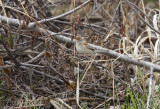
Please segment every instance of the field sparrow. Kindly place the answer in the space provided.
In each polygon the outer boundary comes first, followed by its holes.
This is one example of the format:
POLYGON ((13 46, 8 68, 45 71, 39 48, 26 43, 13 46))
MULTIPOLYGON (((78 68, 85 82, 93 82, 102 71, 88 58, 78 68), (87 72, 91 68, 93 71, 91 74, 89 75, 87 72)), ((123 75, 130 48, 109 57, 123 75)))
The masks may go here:
POLYGON ((89 45, 82 37, 78 36, 76 38, 76 49, 79 53, 84 54, 94 54, 94 49, 91 47, 89 45))

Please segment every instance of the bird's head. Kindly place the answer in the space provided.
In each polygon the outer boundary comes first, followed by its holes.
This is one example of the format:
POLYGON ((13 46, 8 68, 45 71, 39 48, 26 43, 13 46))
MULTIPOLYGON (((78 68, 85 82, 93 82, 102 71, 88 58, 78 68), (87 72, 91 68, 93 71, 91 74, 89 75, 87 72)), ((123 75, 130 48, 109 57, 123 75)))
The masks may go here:
POLYGON ((83 43, 87 42, 80 36, 76 36, 76 42, 83 43))

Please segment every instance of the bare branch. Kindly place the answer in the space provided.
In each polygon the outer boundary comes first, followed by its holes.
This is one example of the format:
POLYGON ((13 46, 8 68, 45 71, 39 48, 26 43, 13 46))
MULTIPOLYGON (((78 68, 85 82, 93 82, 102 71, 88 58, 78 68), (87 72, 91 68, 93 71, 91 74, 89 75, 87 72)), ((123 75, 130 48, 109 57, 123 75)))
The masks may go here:
POLYGON ((90 45, 97 49, 98 49, 100 50, 96 50, 96 54, 97 53, 103 54, 114 58, 118 58, 117 59, 122 61, 125 62, 136 65, 147 68, 148 69, 150 69, 152 65, 154 70, 155 71, 160 72, 160 66, 153 64, 153 63, 140 60, 138 60, 132 57, 129 57, 125 55, 119 53, 108 49, 93 45, 90 45))
POLYGON ((149 87, 149 92, 147 102, 147 109, 149 109, 149 103, 152 92, 152 84, 153 74, 153 70, 154 70, 152 66, 151 66, 150 70, 150 74, 149 87))

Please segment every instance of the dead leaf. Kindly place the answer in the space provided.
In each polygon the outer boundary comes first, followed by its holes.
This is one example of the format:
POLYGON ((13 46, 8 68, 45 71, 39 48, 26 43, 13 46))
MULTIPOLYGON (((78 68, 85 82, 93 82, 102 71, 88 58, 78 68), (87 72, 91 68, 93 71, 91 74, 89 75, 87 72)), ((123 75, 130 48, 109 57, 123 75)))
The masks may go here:
POLYGON ((71 90, 69 91, 74 91, 76 88, 76 83, 73 81, 67 79, 66 82, 67 82, 66 85, 67 89, 71 90))

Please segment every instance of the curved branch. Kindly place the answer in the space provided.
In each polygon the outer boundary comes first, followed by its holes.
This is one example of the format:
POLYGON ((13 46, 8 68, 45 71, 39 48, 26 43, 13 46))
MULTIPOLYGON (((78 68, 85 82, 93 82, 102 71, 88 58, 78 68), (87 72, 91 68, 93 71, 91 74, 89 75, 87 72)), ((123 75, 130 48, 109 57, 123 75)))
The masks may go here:
POLYGON ((134 12, 142 22, 143 22, 154 31, 160 35, 160 32, 157 30, 147 22, 142 18, 140 14, 136 11, 132 4, 127 0, 125 0, 126 2, 134 12))
MULTIPOLYGON (((66 16, 72 13, 77 11, 78 10, 83 6, 85 6, 90 2, 92 1, 90 0, 89 0, 85 2, 81 5, 72 10, 69 11, 65 13, 55 17, 47 19, 44 19, 37 22, 41 24, 43 23, 55 20, 59 18, 65 17, 66 16)), ((34 27, 36 24, 36 22, 32 23, 27 26, 31 27, 34 27)))
MULTIPOLYGON (((131 64, 132 64, 144 67, 148 69, 152 68, 150 67, 153 66, 154 71, 160 72, 160 66, 153 64, 149 62, 144 61, 135 59, 126 55, 121 54, 117 52, 110 50, 106 48, 100 47, 102 46, 97 46, 92 44, 88 44, 95 49, 96 49, 96 53, 104 54, 114 58, 117 58, 122 61, 127 62, 131 64)), ((51 37, 59 42, 64 43, 71 44, 71 45, 75 43, 75 40, 72 41, 71 38, 66 37, 62 35, 58 35, 54 32, 47 30, 47 31, 42 28, 39 28, 39 32, 43 33, 45 35, 51 34, 52 36, 51 37)), ((11 19, 8 19, 9 24, 10 24, 14 23, 12 24, 14 25, 17 24, 15 25, 19 24, 19 21, 14 19, 14 20, 10 18, 11 19), (13 21, 17 21, 15 22, 13 23, 13 21)), ((0 20, 2 20, 6 22, 6 21, 3 16, 0 16, 0 20)))
MULTIPOLYGON (((4 8, 6 8, 11 9, 15 11, 25 15, 29 17, 33 20, 35 21, 35 22, 32 22, 28 24, 28 28, 31 29, 35 28, 35 27, 37 23, 41 24, 47 22, 55 20, 59 18, 64 17, 80 9, 82 7, 80 6, 85 6, 90 2, 92 1, 90 0, 89 0, 85 2, 81 5, 72 10, 69 11, 65 13, 55 17, 47 19, 45 19, 38 21, 36 23, 35 19, 34 18, 30 16, 25 13, 13 8, 14 7, 4 6, 4 8)), ((14 24, 16 26, 20 25, 21 24, 23 23, 17 19, 13 20, 10 21, 14 21, 11 23, 14 24)), ((7 17, 1 16, 0 15, 1 19, 0 17, 1 20, 6 22, 6 19, 5 18, 7 17)))

